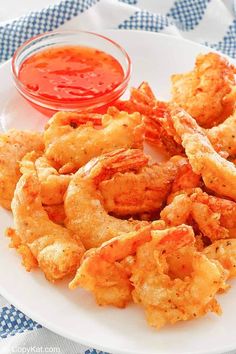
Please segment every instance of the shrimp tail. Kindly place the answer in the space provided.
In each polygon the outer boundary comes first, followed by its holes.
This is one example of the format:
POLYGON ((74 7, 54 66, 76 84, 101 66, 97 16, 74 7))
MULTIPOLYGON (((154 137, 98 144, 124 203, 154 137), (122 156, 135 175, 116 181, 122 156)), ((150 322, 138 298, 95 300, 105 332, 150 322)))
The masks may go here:
POLYGON ((106 154, 101 157, 101 156, 92 160, 85 166, 84 171, 85 175, 88 174, 93 177, 94 184, 98 184, 102 181, 109 178, 116 173, 119 172, 123 173, 124 172, 138 170, 144 166, 148 164, 148 157, 144 155, 142 150, 136 149, 119 149, 106 154))
POLYGON ((194 244, 195 240, 194 233, 192 227, 187 225, 181 225, 176 227, 175 227, 162 231, 158 230, 157 232, 153 231, 153 236, 155 239, 155 233, 157 237, 158 236, 163 233, 164 235, 160 240, 158 244, 161 248, 163 247, 167 253, 171 253, 185 246, 189 245, 194 244))

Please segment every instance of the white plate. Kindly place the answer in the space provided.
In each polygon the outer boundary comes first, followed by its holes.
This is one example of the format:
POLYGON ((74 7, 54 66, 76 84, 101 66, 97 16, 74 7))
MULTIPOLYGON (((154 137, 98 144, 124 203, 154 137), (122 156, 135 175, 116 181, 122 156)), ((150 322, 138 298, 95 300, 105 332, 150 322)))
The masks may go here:
MULTIPOLYGON (((14 250, 8 248, 9 240, 3 236, 5 228, 12 224, 12 218, 9 212, 0 210, 0 293, 19 309, 32 318, 51 330, 61 335, 83 344, 112 353, 161 354, 168 354, 219 353, 236 348, 236 338, 235 334, 236 322, 235 310, 236 302, 236 285, 228 293, 220 296, 219 300, 222 305, 223 313, 221 317, 210 314, 198 320, 182 323, 157 331, 147 326, 143 310, 137 306, 132 305, 123 310, 112 308, 99 308, 95 303, 91 294, 82 290, 68 291, 66 281, 55 286, 46 281, 43 275, 38 271, 27 273, 21 265, 21 261, 14 250)), ((135 31, 104 31, 103 33, 112 38, 124 46, 130 55, 133 63, 132 85, 137 85, 143 80, 148 81, 160 98, 167 99, 170 91, 170 74, 191 70, 197 53, 210 51, 209 49, 185 40, 164 35, 135 31)), ((21 98, 14 88, 10 76, 10 62, 0 67, 0 108, 2 129, 8 129, 12 127, 23 128, 40 129, 44 124, 46 119, 21 98)))

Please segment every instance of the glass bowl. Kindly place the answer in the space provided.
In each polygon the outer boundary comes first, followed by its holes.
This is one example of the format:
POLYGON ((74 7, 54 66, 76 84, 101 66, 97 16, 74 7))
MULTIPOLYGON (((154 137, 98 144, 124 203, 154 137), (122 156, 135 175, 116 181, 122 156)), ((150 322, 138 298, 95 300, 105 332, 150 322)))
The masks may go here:
POLYGON ((110 105, 122 95, 126 89, 131 75, 131 62, 129 57, 125 50, 118 44, 112 40, 102 35, 96 33, 84 31, 55 31, 34 37, 26 42, 18 48, 13 57, 12 62, 12 73, 15 85, 20 94, 25 98, 39 110, 47 114, 50 111, 82 111, 95 110, 110 105), (84 46, 94 48, 105 52, 111 55, 119 62, 123 69, 124 73, 123 81, 111 91, 97 97, 87 98, 82 101, 70 102, 60 102, 62 101, 37 96, 37 93, 25 86, 19 79, 18 74, 23 62, 32 55, 48 48, 66 46, 70 46, 71 45, 84 46))

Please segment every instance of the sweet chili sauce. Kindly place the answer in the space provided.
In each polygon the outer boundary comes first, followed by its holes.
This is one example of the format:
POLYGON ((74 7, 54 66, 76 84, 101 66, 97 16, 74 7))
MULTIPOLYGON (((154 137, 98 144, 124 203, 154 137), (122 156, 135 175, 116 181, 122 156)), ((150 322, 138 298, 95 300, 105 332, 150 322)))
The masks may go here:
POLYGON ((110 55, 102 51, 93 48, 81 46, 64 46, 62 47, 55 47, 43 50, 27 58, 22 64, 19 70, 18 77, 22 84, 30 90, 33 94, 39 98, 45 98, 53 101, 69 103, 99 97, 109 93, 122 83, 124 76, 124 72, 122 67, 118 61, 110 55))

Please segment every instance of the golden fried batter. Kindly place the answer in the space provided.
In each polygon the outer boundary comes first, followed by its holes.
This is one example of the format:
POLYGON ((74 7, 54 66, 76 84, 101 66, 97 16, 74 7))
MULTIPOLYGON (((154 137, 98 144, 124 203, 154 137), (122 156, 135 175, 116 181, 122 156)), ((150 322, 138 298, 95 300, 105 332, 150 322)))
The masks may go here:
POLYGON ((178 253, 177 259, 181 266, 170 260, 168 256, 173 257, 176 252, 183 247, 193 244, 194 240, 193 233, 190 227, 182 225, 178 227, 165 230, 152 232, 152 241, 146 243, 138 248, 136 256, 136 261, 132 269, 132 275, 131 280, 135 289, 133 292, 134 301, 144 307, 146 313, 147 321, 150 325, 159 329, 169 323, 173 324, 179 321, 183 321, 188 320, 202 316, 210 311, 220 314, 221 310, 219 305, 215 299, 215 296, 218 291, 226 288, 225 282, 227 273, 220 264, 209 260, 207 257, 200 253, 195 251, 193 247, 188 248, 189 256, 186 261, 186 252, 182 253, 178 253), (160 244, 160 236, 167 233, 169 236, 169 243, 160 244), (177 271, 182 273, 180 278, 177 271), (170 268, 174 263, 174 269, 170 268))
POLYGON ((36 132, 24 131, 20 131, 13 129, 15 130, 11 130, 5 134, 0 134, 0 205, 7 209, 11 209, 11 202, 17 182, 21 176, 19 162, 27 152, 33 151, 43 151, 44 145, 42 134, 36 132))
MULTIPOLYGON (((236 152, 236 111, 234 111, 233 115, 229 117, 222 123, 209 129, 202 130, 206 135, 210 141, 216 151, 222 155, 220 156, 235 158, 236 152)), ((156 118, 162 126, 162 130, 166 131, 166 134, 170 137, 175 141, 177 145, 181 145, 181 141, 180 137, 176 133, 171 117, 171 113, 177 106, 173 104, 166 105, 166 110, 162 117, 156 118)), ((152 130, 152 140, 158 142, 159 138, 160 130, 157 126, 154 129, 154 123, 150 120, 145 122, 147 130, 149 125, 152 130)))
POLYGON ((103 199, 104 207, 107 212, 111 212, 118 216, 136 215, 153 213, 157 213, 166 201, 167 197, 170 192, 172 185, 179 174, 188 164, 186 158, 179 156, 174 156, 167 161, 162 163, 157 163, 146 166, 135 172, 115 173, 113 177, 100 183, 99 186, 103 199))
POLYGON ((55 168, 51 166, 48 160, 45 156, 46 155, 40 156, 36 152, 32 152, 25 155, 20 164, 22 173, 29 171, 36 171, 39 181, 41 185, 41 198, 42 204, 47 205, 58 205, 63 203, 65 193, 68 187, 71 177, 70 175, 66 175, 60 174, 58 172, 55 168))
POLYGON ((214 147, 217 150, 225 152, 229 155, 227 156, 235 157, 236 153, 236 110, 233 115, 228 118, 222 123, 217 126, 207 130, 206 131, 207 136, 214 147))
POLYGON ((236 73, 235 67, 228 62, 226 58, 214 53, 209 53, 204 55, 199 55, 196 60, 195 66, 193 70, 185 74, 172 75, 172 101, 187 111, 202 127, 209 128, 223 121, 233 113, 236 99, 236 90, 234 74, 236 73))
POLYGON ((234 164, 228 161, 217 153, 203 131, 192 117, 183 110, 177 108, 172 110, 171 117, 176 132, 182 141, 183 146, 192 168, 195 173, 201 175, 206 187, 218 194, 231 198, 236 201, 236 168, 234 164))
POLYGON ((236 275, 236 239, 230 239, 226 240, 218 240, 216 241, 211 245, 207 247, 203 250, 203 252, 209 259, 213 259, 219 261, 223 267, 229 271, 229 277, 235 277, 236 275))
POLYGON ((136 230, 137 226, 142 226, 144 222, 132 220, 122 220, 109 215, 103 205, 101 193, 98 188, 99 184, 104 180, 111 178, 113 174, 118 172, 137 171, 142 167, 147 164, 148 159, 141 150, 136 149, 130 150, 120 149, 109 153, 105 154, 93 159, 84 166, 73 176, 66 193, 65 200, 66 226, 81 238, 83 243, 87 249, 94 247, 98 247, 104 242, 118 235, 123 232, 128 232, 136 230))
POLYGON ((45 211, 42 206, 40 195, 40 183, 35 173, 24 173, 17 184, 12 203, 12 210, 14 218, 15 230, 20 239, 19 252, 24 256, 24 264, 27 264, 27 254, 34 257, 37 261, 39 266, 45 274, 46 278, 52 282, 74 272, 77 268, 85 249, 77 236, 76 239, 72 232, 63 227, 52 222, 45 211))
POLYGON ((179 154, 183 152, 182 146, 175 141, 172 136, 168 131, 165 126, 165 120, 162 120, 166 113, 168 109, 167 103, 160 101, 156 99, 154 94, 147 82, 143 82, 138 88, 132 88, 129 100, 125 101, 118 101, 114 104, 118 109, 126 111, 130 113, 139 112, 144 116, 145 132, 145 136, 146 140, 156 147, 164 149, 170 156, 174 155, 179 154))
POLYGON ((189 217, 192 210, 192 202, 188 195, 183 192, 181 193, 183 194, 177 194, 167 206, 163 209, 162 210, 160 214, 161 218, 167 225, 172 226, 177 226, 182 224, 187 223, 189 217))
POLYGON ((186 222, 191 225, 193 221, 198 226, 199 230, 203 235, 208 237, 213 242, 216 240, 227 238, 234 237, 236 230, 236 203, 232 201, 217 197, 208 195, 209 194, 203 192, 200 188, 196 188, 189 195, 182 190, 182 194, 177 194, 172 200, 161 212, 161 217, 167 225, 176 226, 186 222))
POLYGON ((128 302, 132 299, 131 292, 133 288, 129 278, 129 271, 118 262, 129 256, 135 254, 137 247, 151 239, 151 225, 150 225, 137 231, 132 232, 115 237, 111 240, 104 243, 99 248, 90 250, 86 252, 82 260, 81 265, 78 269, 75 277, 72 281, 69 286, 72 290, 79 286, 84 288, 94 293, 96 300, 99 305, 112 305, 118 307, 125 307, 128 302))
POLYGON ((46 150, 46 156, 53 165, 58 169, 60 173, 66 173, 75 172, 92 158, 113 150, 119 148, 142 148, 144 133, 144 127, 141 115, 137 112, 130 115, 126 112, 120 112, 113 109, 110 113, 104 115, 102 119, 102 126, 98 129, 93 126, 92 123, 82 124, 81 126, 80 114, 74 113, 58 112, 50 119, 44 135, 46 150))
MULTIPOLYGON (((208 206, 215 215, 218 215, 218 219, 222 227, 226 228, 228 230, 230 238, 231 237, 235 237, 236 233, 236 202, 226 199, 214 196, 212 196, 206 193, 203 193, 200 189, 196 189, 196 191, 191 195, 191 199, 194 203, 197 202, 208 206)), ((221 238, 225 238, 223 236, 223 234, 221 238)))
POLYGON ((65 216, 64 204, 58 204, 56 205, 44 205, 43 207, 46 212, 47 212, 49 219, 55 223, 60 225, 64 225, 65 221, 66 215, 65 216))

